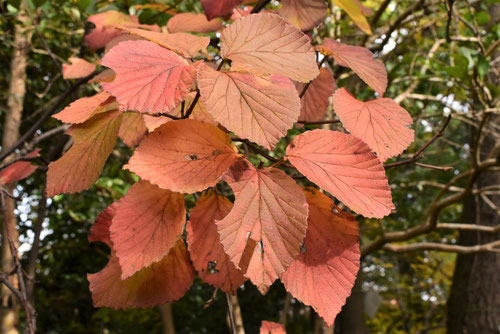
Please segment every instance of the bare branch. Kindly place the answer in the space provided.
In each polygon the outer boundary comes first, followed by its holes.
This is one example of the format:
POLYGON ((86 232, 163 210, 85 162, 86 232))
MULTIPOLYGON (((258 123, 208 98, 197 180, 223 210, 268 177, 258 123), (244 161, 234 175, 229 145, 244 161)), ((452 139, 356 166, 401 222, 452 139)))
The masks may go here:
POLYGON ((409 252, 426 250, 430 250, 446 252, 450 252, 466 254, 480 252, 500 252, 500 240, 498 240, 493 242, 481 245, 468 246, 454 245, 445 244, 430 242, 421 242, 413 244, 403 245, 397 245, 387 244, 383 247, 385 251, 386 250, 399 253, 404 252, 409 252))

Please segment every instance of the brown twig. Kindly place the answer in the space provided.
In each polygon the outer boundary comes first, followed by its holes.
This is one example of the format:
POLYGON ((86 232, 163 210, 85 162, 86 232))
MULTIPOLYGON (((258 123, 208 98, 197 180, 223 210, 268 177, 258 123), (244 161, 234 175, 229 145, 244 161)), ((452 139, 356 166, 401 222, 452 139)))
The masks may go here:
POLYGON ((399 253, 404 252, 410 252, 426 250, 430 250, 446 252, 450 252, 466 254, 480 252, 500 252, 500 240, 499 240, 485 244, 470 246, 454 245, 437 243, 433 242, 420 242, 412 244, 404 245, 398 245, 386 244, 383 249, 386 250, 399 253))
POLYGON ((335 119, 337 120, 329 120, 311 121, 297 121, 297 123, 305 125, 309 125, 324 124, 334 124, 339 123, 342 121, 335 119))
POLYGON ((237 334, 236 327, 233 310, 232 304, 230 299, 230 295, 227 293, 225 293, 226 297, 227 304, 228 310, 229 320, 230 318, 231 331, 233 334, 237 334))
POLYGON ((270 156, 268 153, 261 149, 259 147, 248 140, 246 139, 236 137, 232 137, 231 140, 237 142, 241 142, 247 144, 252 150, 261 155, 270 161, 274 163, 275 163, 281 160, 280 159, 270 156))
POLYGON ((269 0, 259 0, 258 2, 252 10, 251 13, 252 14, 258 13, 260 11, 271 1, 269 0))
MULTIPOLYGON (((302 98, 305 94, 311 84, 313 80, 311 80, 305 85, 303 89, 299 95, 299 98, 302 98)), ((326 61, 327 57, 325 56, 318 65, 318 68, 322 69, 321 68, 324 62, 326 61)))

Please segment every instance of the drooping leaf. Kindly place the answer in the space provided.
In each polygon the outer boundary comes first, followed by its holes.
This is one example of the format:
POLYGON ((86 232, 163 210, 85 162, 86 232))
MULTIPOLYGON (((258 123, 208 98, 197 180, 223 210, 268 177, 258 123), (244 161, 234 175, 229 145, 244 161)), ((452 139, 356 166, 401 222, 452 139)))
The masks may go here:
MULTIPOLYGON (((0 184, 5 185, 3 184, 13 183, 28 177, 37 169, 37 166, 30 163, 30 161, 17 161, 0 171, 0 184)), ((25 157, 30 158, 39 156, 39 149, 37 149, 32 152, 26 155, 25 157)))
POLYGON ((122 33, 118 30, 114 29, 108 26, 115 25, 138 25, 139 23, 138 17, 134 15, 130 16, 120 12, 112 10, 93 15, 86 20, 95 24, 95 29, 85 36, 85 40, 92 50, 96 50, 105 46, 110 41, 122 33))
POLYGON ((380 98, 364 102, 358 100, 349 93, 344 87, 335 92, 334 99, 334 109, 336 114, 340 119, 345 128, 354 135, 360 138, 365 142, 376 152, 378 157, 381 162, 385 161, 389 158, 400 154, 410 145, 414 137, 414 131, 406 127, 414 122, 408 112, 397 104, 394 100, 387 98, 380 98))
POLYGON ((139 36, 150 41, 158 44, 180 54, 185 57, 194 57, 198 55, 199 51, 206 48, 210 42, 210 38, 180 32, 178 33, 164 33, 132 28, 117 27, 133 35, 139 36))
POLYGON ((206 104, 208 112, 221 124, 241 137, 249 139, 269 149, 275 146, 279 139, 284 136, 297 120, 300 113, 300 101, 296 90, 292 82, 288 79, 280 75, 264 76, 257 76, 250 73, 240 72, 221 72, 214 70, 207 66, 200 66, 197 79, 202 98, 206 104))
POLYGON ((316 64, 314 51, 308 37, 295 27, 276 14, 262 13, 247 16, 236 20, 221 33, 221 56, 237 62, 249 64, 260 72, 268 74, 280 74, 297 81, 306 82, 315 78, 320 73, 316 64))
POLYGON ((335 318, 345 303, 346 299, 351 293, 360 264, 359 233, 357 222, 353 219, 343 218, 332 212, 332 201, 325 195, 313 188, 307 188, 305 191, 309 209, 308 226, 304 243, 303 252, 295 259, 281 278, 281 280, 290 294, 304 303, 313 307, 316 312, 324 319, 328 326, 332 326, 335 318))
POLYGON ((318 25, 324 20, 328 8, 326 2, 323 0, 281 0, 282 7, 278 11, 279 14, 292 24, 296 26, 303 31, 307 31, 311 30, 318 25))
POLYGON ((66 133, 72 136, 74 140, 73 146, 58 160, 49 164, 47 175, 47 196, 49 197, 62 193, 73 193, 88 189, 96 181, 100 174, 108 157, 115 145, 121 121, 121 113, 116 110, 98 114, 82 124, 76 124, 69 128, 66 133))
POLYGON ((334 3, 341 8, 346 11, 346 12, 360 29, 367 34, 371 35, 372 33, 368 22, 365 15, 367 15, 369 10, 358 1, 356 0, 333 0, 334 3))
POLYGON ((221 177, 239 156, 236 149, 232 144, 228 135, 213 125, 189 119, 168 122, 161 126, 143 140, 134 153, 128 164, 123 167, 130 170, 143 178, 165 189, 180 192, 194 192, 203 190, 216 184, 221 177))
POLYGON ((213 191, 209 191, 201 196, 198 200, 195 207, 190 211, 190 220, 187 225, 186 229, 188 234, 187 238, 188 248, 193 264, 202 280, 226 292, 234 295, 239 287, 247 280, 241 271, 237 269, 224 252, 216 226, 215 221, 223 219, 232 209, 233 203, 223 196, 213 191))
MULTIPOLYGON (((321 67, 319 76, 312 81, 301 100, 301 110, 299 118, 299 121, 315 121, 322 120, 327 110, 330 103, 329 100, 335 88, 335 81, 332 73, 328 68, 321 67)), ((306 84, 302 83, 296 83, 297 92, 300 94, 303 90, 306 84)))
POLYGON ((367 217, 381 218, 389 214, 394 207, 392 201, 391 192, 383 165, 371 150, 369 146, 356 137, 341 132, 318 129, 309 131, 297 136, 288 147, 286 153, 288 160, 307 178, 336 197, 354 211, 367 217))
POLYGON ((107 83, 102 83, 103 88, 116 97, 126 110, 133 110, 145 113, 159 113, 168 112, 176 107, 187 95, 193 83, 196 72, 195 66, 189 65, 187 61, 171 51, 164 48, 153 42, 136 40, 138 41, 125 41, 112 48, 103 58, 102 65, 112 68, 116 74, 114 81, 107 83))
POLYGON ((385 66, 382 61, 374 59, 374 56, 372 52, 366 48, 358 46, 353 46, 340 43, 330 38, 325 38, 322 45, 319 46, 319 50, 326 55, 331 55, 339 65, 351 68, 361 79, 378 93, 383 96, 387 86, 387 74, 385 66))
POLYGON ((65 123, 76 124, 82 123, 88 120, 97 113, 108 110, 112 110, 117 108, 116 104, 112 104, 116 99, 106 92, 101 92, 91 97, 84 97, 79 99, 72 103, 60 112, 52 116, 65 123))
POLYGON ((109 229, 112 222, 112 220, 116 213, 118 206, 117 202, 114 202, 99 214, 96 220, 90 230, 90 234, 88 238, 89 242, 104 242, 110 249, 114 248, 110 237, 110 233, 109 229))
POLYGON ((68 59, 71 64, 63 64, 62 67, 63 78, 68 79, 74 79, 83 78, 93 73, 96 68, 96 64, 93 64, 83 59, 72 57, 68 59))
POLYGON ((162 189, 145 181, 140 181, 131 187, 125 196, 118 203, 118 208, 110 228, 111 239, 121 267, 121 279, 126 279, 146 267, 163 259, 181 236, 186 217, 186 213, 184 205, 184 195, 162 189))
POLYGON ((208 19, 211 20, 217 17, 224 17, 228 16, 233 12, 231 11, 243 1, 241 0, 201 0, 202 6, 205 13, 208 19))
POLYGON ((142 139, 146 134, 148 130, 145 123, 143 118, 143 114, 135 112, 127 112, 123 114, 123 116, 118 135, 121 140, 128 146, 133 148, 133 147, 137 146, 142 139))
POLYGON ((260 329, 260 334, 286 334, 286 330, 284 325, 279 323, 267 321, 262 321, 260 329))
POLYGON ((257 287, 262 294, 266 293, 270 286, 287 268, 299 252, 306 231, 308 208, 304 194, 293 179, 280 170, 272 168, 256 169, 248 161, 240 160, 228 171, 224 179, 232 188, 235 196, 234 206, 230 213, 222 220, 217 222, 218 231, 226 253, 237 267, 243 270, 245 274, 257 287))
POLYGON ((167 23, 168 32, 172 33, 185 32, 206 33, 218 31, 222 26, 222 21, 217 19, 207 20, 207 18, 204 14, 188 13, 181 13, 171 17, 167 23))

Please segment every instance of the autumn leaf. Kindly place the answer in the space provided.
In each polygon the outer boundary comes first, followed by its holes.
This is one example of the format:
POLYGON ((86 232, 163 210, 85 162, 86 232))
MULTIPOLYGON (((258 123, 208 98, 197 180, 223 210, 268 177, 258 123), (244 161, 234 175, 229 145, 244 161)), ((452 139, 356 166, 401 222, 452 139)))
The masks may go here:
POLYGON ((93 73, 96 69, 96 65, 89 62, 83 59, 71 57, 67 60, 69 60, 70 64, 63 64, 62 67, 63 79, 74 79, 83 78, 93 73))
POLYGON ((246 16, 236 20, 221 33, 221 56, 237 62, 248 64, 255 68, 256 70, 266 74, 280 74, 297 81, 307 82, 315 78, 319 73, 315 58, 315 54, 308 37, 295 27, 276 14, 261 13, 246 16))
POLYGON ((190 211, 190 220, 187 225, 186 229, 188 234, 187 238, 188 248, 193 264, 202 280, 226 292, 234 295, 239 287, 247 280, 241 271, 237 269, 224 252, 216 226, 215 221, 223 219, 232 209, 233 203, 223 196, 213 191, 208 191, 201 196, 198 200, 195 207, 190 211))
POLYGON ((215 126, 195 120, 186 119, 169 122, 161 126, 143 140, 134 153, 128 164, 123 167, 128 169, 154 184, 166 189, 179 192, 194 192, 203 190, 216 184, 221 177, 239 156, 236 149, 231 143, 230 137, 215 126))
POLYGON ((89 80, 89 83, 97 82, 100 83, 105 82, 109 82, 113 81, 116 75, 114 71, 110 69, 105 69, 105 70, 99 73, 89 80))
POLYGON ((343 87, 335 92, 334 99, 334 109, 336 114, 340 119, 345 128, 351 133, 364 141, 376 152, 378 157, 381 162, 385 162, 388 158, 401 154, 413 141, 414 135, 414 131, 406 127, 414 122, 408 112, 397 104, 394 100, 387 98, 381 98, 363 102, 356 99, 343 87))
POLYGON ((331 55, 339 65, 351 68, 363 81, 378 93, 383 96, 387 86, 387 74, 385 66, 382 61, 374 59, 374 56, 372 52, 366 48, 358 46, 353 46, 340 43, 330 38, 325 38, 322 45, 318 47, 321 52, 326 55, 331 55))
POLYGON ((365 7, 357 0, 332 0, 336 5, 346 11, 346 12, 360 29, 367 34, 371 35, 372 33, 368 22, 365 16, 369 10, 365 7))
POLYGON ((282 7, 278 10, 278 14, 280 15, 289 22, 304 31, 308 31, 319 25, 325 18, 328 6, 324 0, 281 0, 282 7))
POLYGON ((241 160, 229 170, 224 179, 232 187, 235 197, 234 207, 224 219, 217 222, 218 231, 226 253, 237 267, 243 270, 245 274, 257 287, 262 294, 266 293, 271 285, 287 268, 299 252, 305 233, 307 222, 308 207, 303 192, 293 179, 280 170, 272 168, 256 169, 247 161, 241 160))
POLYGON ((115 71, 117 77, 111 82, 102 84, 104 89, 114 95, 125 110, 133 110, 145 113, 161 113, 168 112, 176 107, 187 95, 194 81, 196 68, 172 51, 166 49, 153 42, 136 40, 138 41, 125 41, 112 48, 103 58, 102 65, 109 67, 115 71))
POLYGON ((206 16, 204 14, 188 13, 181 13, 174 16, 168 20, 167 25, 168 31, 171 33, 185 32, 204 33, 214 32, 218 30, 222 27, 222 21, 217 19, 213 19, 208 21, 206 16))
POLYGON ((95 183, 101 172, 108 157, 115 145, 121 121, 121 113, 116 110, 98 114, 82 124, 75 124, 67 130, 66 134, 71 135, 74 140, 73 146, 58 160, 49 164, 47 175, 47 196, 49 197, 62 193, 73 193, 85 190, 95 183))
POLYGON ((266 321, 262 321, 262 323, 260 329, 260 334, 286 334, 285 326, 282 324, 274 322, 266 321))
MULTIPOLYGON (((0 184, 3 185, 16 182, 28 177, 37 169, 37 166, 30 163, 30 161, 17 161, 8 166, 0 171, 0 184)), ((38 157, 40 149, 36 149, 24 157, 28 158, 38 157)))
POLYGON ((138 25, 139 23, 138 17, 134 15, 130 16, 114 10, 110 10, 105 12, 89 16, 87 21, 95 24, 95 29, 85 36, 85 40, 92 50, 94 51, 105 46, 109 41, 123 33, 115 29, 108 27, 112 25, 118 25, 131 24, 138 25))
POLYGON ((207 66, 200 66, 197 79, 203 102, 206 103, 208 112, 220 123, 225 127, 241 137, 249 139, 269 149, 273 148, 280 138, 284 136, 297 120, 300 112, 300 101, 295 88, 290 80, 282 76, 277 75, 267 76, 257 76, 250 73, 240 72, 221 72, 214 70, 207 66))
POLYGON ((382 164, 367 145, 359 139, 351 135, 335 131, 317 129, 298 135, 287 148, 286 155, 289 161, 307 178, 336 197, 354 211, 366 217, 381 218, 389 214, 394 207, 392 200, 390 187, 382 164))
POLYGON ((106 92, 101 92, 91 97, 84 97, 79 99, 72 103, 60 112, 52 116, 65 123, 77 124, 85 122, 97 113, 115 109, 118 107, 114 104, 115 98, 106 92))
POLYGON ((312 306, 317 313, 324 319, 328 326, 332 326, 335 319, 351 292, 360 264, 359 233, 357 222, 353 219, 342 218, 338 214, 334 214, 331 200, 325 195, 313 188, 306 188, 305 192, 309 208, 308 225, 303 250, 282 276, 281 280, 290 294, 307 305, 312 306))
MULTIPOLYGON (((312 81, 301 100, 301 110, 299 118, 299 121, 317 121, 322 120, 327 110, 330 103, 329 100, 335 88, 335 81, 332 72, 328 69, 322 66, 319 76, 312 81)), ((302 83, 296 83, 297 92, 300 94, 304 89, 306 84, 302 83)))
POLYGON ((110 233, 113 246, 121 266, 121 279, 125 279, 148 266, 163 259, 181 236, 183 226, 186 220, 186 213, 184 205, 184 195, 162 189, 145 181, 140 181, 131 187, 127 193, 118 203, 118 207, 110 228, 110 233))
POLYGON ((217 17, 224 17, 229 16, 232 12, 233 8, 237 7, 243 0, 201 0, 202 7, 208 19, 211 20, 217 17))
POLYGON ((128 146, 133 148, 139 144, 142 139, 146 134, 148 130, 147 128, 142 114, 135 112, 127 112, 123 114, 121 123, 118 135, 121 140, 128 146))

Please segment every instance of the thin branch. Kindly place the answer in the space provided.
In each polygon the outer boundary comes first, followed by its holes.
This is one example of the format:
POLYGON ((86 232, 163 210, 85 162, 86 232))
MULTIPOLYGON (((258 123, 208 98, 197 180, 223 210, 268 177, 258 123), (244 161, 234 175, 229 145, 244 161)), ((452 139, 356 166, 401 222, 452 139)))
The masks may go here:
POLYGON ((495 226, 491 226, 472 224, 467 224, 445 223, 440 223, 442 224, 437 224, 436 228, 439 229, 446 229, 467 230, 478 231, 482 232, 491 233, 495 233, 500 232, 500 225, 495 226))
POLYGON ((226 297, 227 304, 228 310, 229 320, 230 318, 231 331, 233 334, 237 334, 236 327, 233 310, 232 304, 230 299, 230 295, 227 293, 225 293, 226 297))
POLYGON ((270 161, 274 163, 275 163, 281 160, 280 159, 270 156, 268 153, 261 149, 259 147, 248 140, 246 139, 236 137, 232 137, 231 140, 237 142, 241 142, 247 144, 252 150, 261 155, 270 161))
MULTIPOLYGON (((311 84, 313 80, 311 80, 305 85, 303 89, 299 95, 299 98, 302 98, 305 94, 311 84)), ((327 57, 325 56, 318 65, 318 67, 320 70, 322 66, 325 61, 326 61, 327 57)))
POLYGON ((453 245, 430 242, 421 242, 412 244, 404 245, 399 245, 387 244, 383 247, 385 251, 386 250, 399 253, 404 252, 410 252, 426 250, 430 250, 446 252, 451 252, 465 254, 481 252, 500 252, 500 240, 499 240, 485 244, 470 246, 453 245))
POLYGON ((17 288, 12 284, 5 273, 0 273, 0 282, 2 283, 13 293, 16 298, 18 298, 21 303, 23 302, 23 298, 21 294, 17 288))
POLYGON ((259 0, 255 7, 252 9, 251 14, 257 13, 265 7, 270 1, 271 0, 259 0))
POLYGON ((339 120, 321 120, 319 121, 297 121, 297 123, 305 125, 326 124, 334 124, 342 122, 339 120))
POLYGON ((433 169, 443 171, 449 171, 453 170, 453 167, 449 166, 439 166, 426 164, 418 162, 415 162, 415 165, 418 166, 425 168, 433 169))

